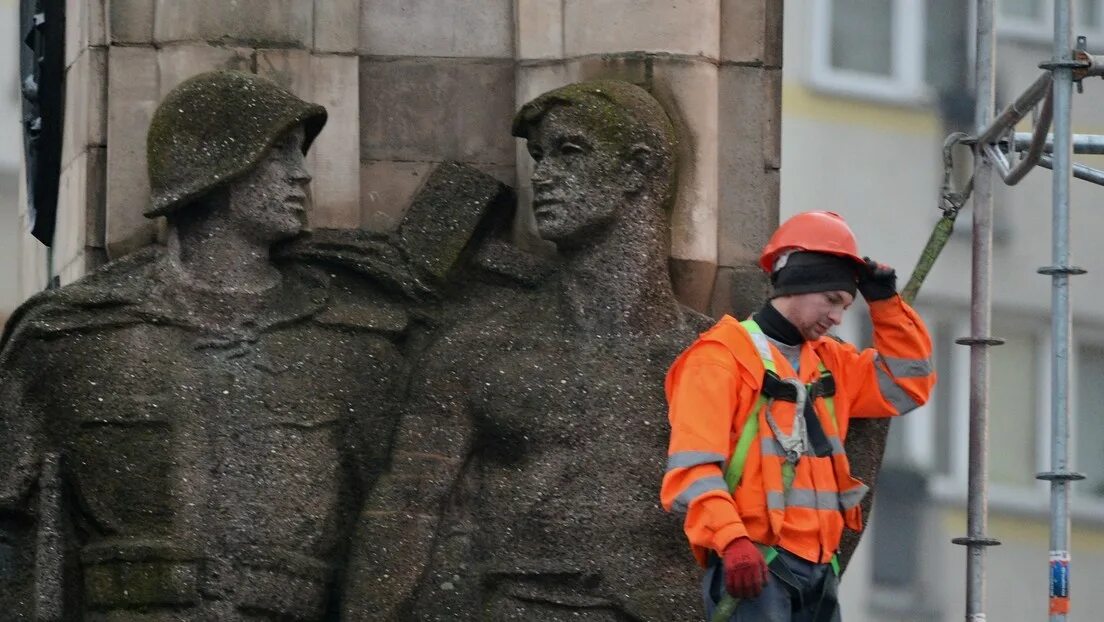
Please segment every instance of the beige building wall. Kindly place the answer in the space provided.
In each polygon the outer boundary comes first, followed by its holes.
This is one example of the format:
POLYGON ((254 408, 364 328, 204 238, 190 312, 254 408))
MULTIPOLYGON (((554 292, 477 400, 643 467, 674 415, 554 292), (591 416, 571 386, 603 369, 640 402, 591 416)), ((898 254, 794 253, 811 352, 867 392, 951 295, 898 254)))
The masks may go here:
MULTIPOLYGON (((680 185, 673 217, 671 256, 677 290, 682 300, 702 310, 718 312, 750 305, 762 292, 764 281, 752 265, 757 252, 777 221, 782 0, 262 0, 178 2, 174 0, 67 0, 67 107, 61 205, 53 261, 64 285, 109 260, 156 241, 159 226, 140 215, 148 200, 144 139, 152 113, 160 99, 181 80, 201 71, 225 66, 266 75, 329 109, 330 122, 317 141, 308 164, 314 177, 312 226, 389 230, 395 226, 430 171, 443 160, 457 160, 474 166, 520 189, 519 236, 532 227, 528 209, 529 155, 508 132, 514 111, 533 96, 573 81, 601 78, 625 79, 645 86, 665 105, 680 132, 680 185)), ((39 262, 29 248, 23 264, 39 262)), ((24 294, 32 293, 36 279, 28 279, 24 294)))

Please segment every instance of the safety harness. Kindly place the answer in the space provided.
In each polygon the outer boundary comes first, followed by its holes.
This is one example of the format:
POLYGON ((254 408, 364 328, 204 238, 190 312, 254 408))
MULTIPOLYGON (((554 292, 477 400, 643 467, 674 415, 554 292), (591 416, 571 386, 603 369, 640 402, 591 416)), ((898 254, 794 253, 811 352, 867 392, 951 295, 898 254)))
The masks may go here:
MULTIPOLYGON (((777 367, 766 336, 755 320, 749 319, 740 323, 755 342, 765 369, 762 388, 756 403, 746 420, 723 477, 730 491, 733 495, 740 482, 752 443, 759 437, 759 415, 762 411, 773 435, 784 450, 786 458, 782 466, 783 496, 788 498, 794 479, 796 466, 802 455, 807 453, 819 457, 831 455, 832 447, 815 412, 814 403, 817 398, 823 398, 834 430, 839 435, 834 403, 836 390, 834 378, 822 361, 818 361, 819 378, 807 386, 795 378, 783 379, 778 375, 777 367), (792 433, 785 434, 772 415, 770 405, 776 400, 795 403, 795 414, 792 433)), ((776 563, 779 553, 774 546, 755 543, 763 556, 766 564, 785 582, 797 587, 797 580, 784 563, 776 563)), ((714 612, 712 622, 726 622, 734 612, 739 600, 725 593, 714 612)), ((838 555, 834 554, 830 561, 833 573, 837 578, 840 573, 838 555)))

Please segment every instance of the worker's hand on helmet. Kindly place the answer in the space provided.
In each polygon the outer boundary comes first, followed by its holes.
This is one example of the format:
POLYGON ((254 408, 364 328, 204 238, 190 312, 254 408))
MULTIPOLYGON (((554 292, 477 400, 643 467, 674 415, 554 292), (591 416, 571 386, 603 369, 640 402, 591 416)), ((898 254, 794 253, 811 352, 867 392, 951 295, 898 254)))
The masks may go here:
POLYGON ((859 271, 859 277, 857 285, 864 298, 869 302, 887 299, 896 295, 896 272, 892 267, 876 262, 868 257, 863 257, 865 264, 859 271))
POLYGON ((724 550, 723 563, 725 587, 728 593, 737 598, 755 598, 762 592, 768 577, 768 569, 763 556, 759 550, 747 536, 736 539, 724 550))

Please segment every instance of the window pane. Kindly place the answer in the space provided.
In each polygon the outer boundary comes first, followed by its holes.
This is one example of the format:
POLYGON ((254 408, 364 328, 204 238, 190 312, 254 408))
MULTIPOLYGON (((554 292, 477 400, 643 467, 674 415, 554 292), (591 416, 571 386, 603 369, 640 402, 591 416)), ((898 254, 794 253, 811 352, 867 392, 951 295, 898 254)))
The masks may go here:
POLYGON ((1041 17, 1042 13, 1042 8, 1040 0, 999 0, 1000 12, 1004 15, 1011 17, 1031 19, 1036 19, 1041 17))
POLYGON ((1077 18, 1075 21, 1076 26, 1087 29, 1098 29, 1101 27, 1100 18, 1100 8, 1098 0, 1083 0, 1077 4, 1078 12, 1077 18))
POLYGON ((894 3, 886 0, 833 0, 831 4, 831 66, 840 69, 883 76, 892 76, 893 62, 893 51, 891 45, 894 3))
POLYGON ((1036 406, 1037 402, 1036 343, 1033 335, 1008 329, 995 328, 994 333, 1006 339, 1006 344, 995 349, 990 359, 991 380, 989 429, 990 433, 990 451, 989 455, 992 481, 1000 484, 1033 486, 1036 463, 1036 406))
POLYGON ((872 579, 875 586, 901 589, 916 589, 925 553, 922 549, 924 510, 927 504, 927 480, 921 473, 911 469, 888 465, 883 467, 878 476, 877 510, 873 514, 874 527, 873 532, 872 579))
MULTIPOLYGON (((968 42, 973 41, 973 32, 968 33, 970 3, 959 0, 928 0, 925 13, 925 82, 941 92, 965 99, 969 63, 968 42)), ((972 112, 972 98, 970 107, 972 112)), ((972 113, 969 117, 972 122, 972 113)))
POLYGON ((1082 345, 1079 349, 1078 375, 1075 410, 1072 414, 1076 421, 1074 443, 1074 469, 1086 475, 1088 479, 1073 484, 1072 489, 1074 493, 1104 497, 1104 382, 1100 382, 1104 375, 1104 347, 1095 345, 1082 345))
POLYGON ((944 475, 952 474, 953 456, 956 446, 954 439, 954 414, 953 392, 956 388, 956 383, 969 381, 952 375, 952 349, 962 347, 954 344, 954 329, 944 322, 934 326, 933 341, 933 359, 938 378, 933 399, 935 409, 934 416, 935 452, 933 468, 934 472, 944 475))

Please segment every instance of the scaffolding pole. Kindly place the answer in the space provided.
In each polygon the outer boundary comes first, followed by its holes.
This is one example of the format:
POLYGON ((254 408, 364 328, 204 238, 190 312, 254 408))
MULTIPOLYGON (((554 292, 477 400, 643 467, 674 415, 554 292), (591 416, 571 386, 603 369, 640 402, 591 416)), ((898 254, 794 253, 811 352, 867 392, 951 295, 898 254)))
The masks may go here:
MULTIPOLYGON (((990 336, 991 304, 993 180, 994 163, 986 148, 989 144, 979 139, 975 146, 973 189, 973 225, 971 299, 971 336, 956 342, 970 347, 969 448, 968 470, 967 537, 953 539, 953 543, 967 546, 966 622, 984 622, 986 597, 985 566, 986 547, 998 543, 987 537, 987 471, 989 392, 989 346, 999 343, 990 336)), ((975 131, 980 138, 992 132, 991 124, 995 105, 995 61, 994 0, 977 0, 975 131)))
POLYGON ((1038 474, 1038 478, 1050 482, 1049 618, 1051 622, 1065 622, 1070 607, 1069 488, 1071 481, 1083 477, 1069 470, 1069 388, 1071 337, 1071 313, 1068 276, 1085 272, 1070 265, 1069 236, 1070 232, 1069 191, 1073 170, 1072 163, 1073 145, 1071 125, 1071 105, 1074 70, 1082 64, 1074 60, 1072 48, 1071 0, 1057 0, 1054 4, 1054 35, 1052 61, 1045 65, 1053 74, 1052 89, 1054 131, 1052 141, 1052 265, 1040 268, 1039 272, 1052 278, 1051 323, 1051 424, 1050 471, 1038 474))
POLYGON ((991 302, 993 188, 997 179, 1014 186, 1036 165, 1053 170, 1052 201, 1052 262, 1037 271, 1052 278, 1051 323, 1052 345, 1050 470, 1035 476, 1050 483, 1049 621, 1065 622, 1070 608, 1070 483, 1085 476, 1069 469, 1071 315, 1069 277, 1086 271, 1070 264, 1070 184, 1073 177, 1104 185, 1104 171, 1071 162, 1074 153, 1104 154, 1104 135, 1073 135, 1071 125, 1072 85, 1090 76, 1104 77, 1104 57, 1088 54, 1084 37, 1078 37, 1076 48, 1072 48, 1071 0, 1054 1, 1054 34, 1052 59, 1039 65, 1047 71, 995 118, 995 57, 994 0, 976 0, 976 83, 975 138, 958 132, 948 137, 944 145, 944 184, 940 206, 945 214, 933 232, 904 294, 913 297, 949 236, 957 212, 973 192, 971 308, 971 335, 955 342, 970 347, 970 377, 967 535, 951 541, 967 547, 966 580, 966 622, 985 622, 986 595, 985 551, 1001 542, 987 535, 989 378, 989 347, 1004 343, 991 335, 991 302), (973 145, 974 175, 962 190, 956 191, 949 182, 953 166, 951 151, 958 144, 973 145), (1035 110, 1033 131, 1015 132, 1014 127, 1030 112, 1035 110), (1006 154, 1027 152, 1018 162, 1010 161, 1006 154))
MULTIPOLYGON (((1073 134, 1072 139, 1073 153, 1078 154, 1104 155, 1104 136, 1097 135, 1073 134)), ((1028 150, 1034 134, 1027 132, 1015 132, 1014 137, 1014 148, 1018 151, 1028 150)), ((1053 152, 1053 135, 1048 134, 1042 147, 1043 152, 1048 153, 1053 152)))

